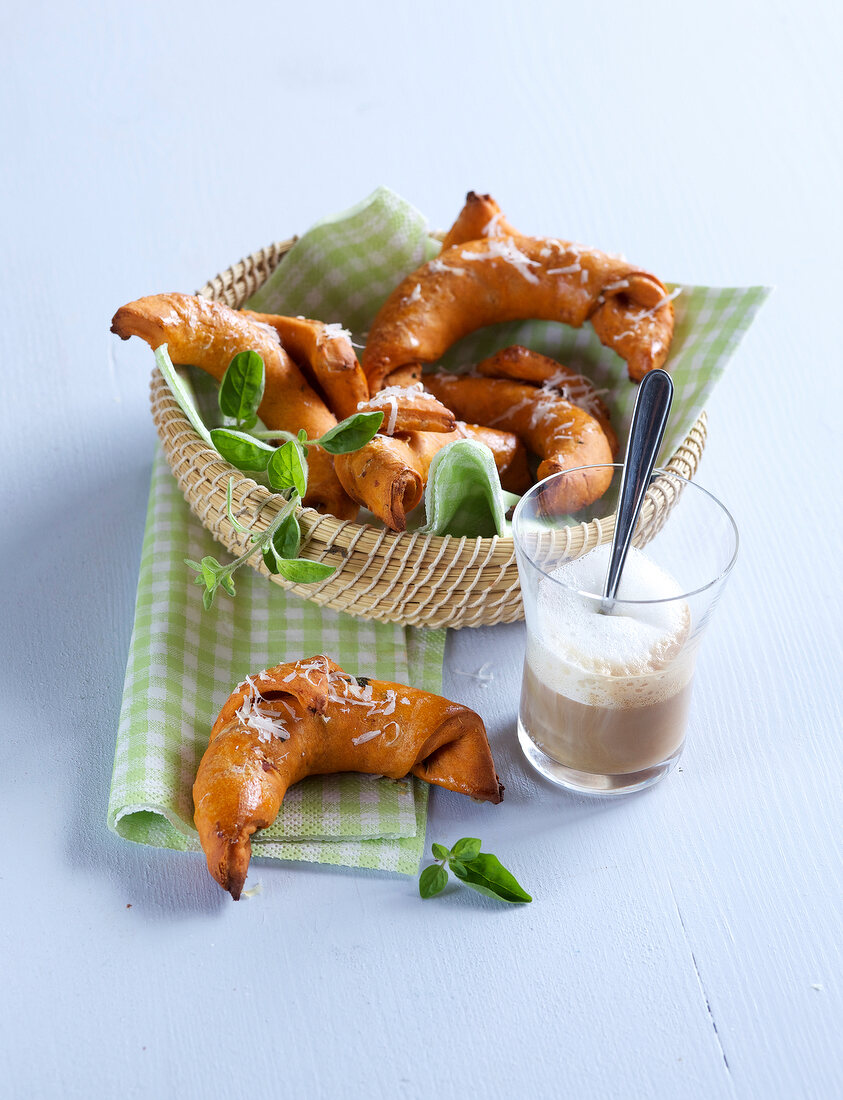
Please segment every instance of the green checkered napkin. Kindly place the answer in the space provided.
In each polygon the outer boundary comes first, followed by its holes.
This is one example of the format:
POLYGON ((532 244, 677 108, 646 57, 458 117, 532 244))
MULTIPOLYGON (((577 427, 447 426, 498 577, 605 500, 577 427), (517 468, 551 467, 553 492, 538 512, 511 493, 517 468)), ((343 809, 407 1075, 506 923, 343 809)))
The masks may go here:
MULTIPOLYGON (((233 687, 246 676, 278 663, 325 652, 351 673, 415 684, 439 693, 445 631, 422 631, 352 619, 296 598, 248 568, 238 574, 236 599, 219 598, 210 613, 203 610, 201 590, 182 560, 220 552, 212 536, 190 512, 160 450, 155 457, 142 556, 134 627, 129 654, 108 811, 109 826, 126 839, 183 850, 199 850, 193 819, 192 784, 214 720, 233 687)), ((306 779, 288 792, 275 825, 254 836, 254 854, 415 873, 423 850, 428 785, 418 780, 397 781, 352 775, 306 779)))

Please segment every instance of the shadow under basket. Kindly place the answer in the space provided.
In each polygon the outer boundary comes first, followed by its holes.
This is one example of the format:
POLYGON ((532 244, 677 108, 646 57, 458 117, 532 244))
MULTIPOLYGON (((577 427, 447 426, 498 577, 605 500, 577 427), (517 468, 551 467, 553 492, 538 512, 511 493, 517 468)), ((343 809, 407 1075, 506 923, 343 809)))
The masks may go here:
MULTIPOLYGON (((308 585, 294 584, 268 573, 258 552, 253 559, 254 567, 277 584, 314 603, 359 617, 416 626, 461 628, 516 621, 524 617, 513 542, 510 538, 471 538, 394 532, 318 514, 310 508, 299 512, 302 537, 300 556, 336 566, 336 572, 323 582, 308 585)), ((151 411, 168 462, 191 509, 210 532, 235 556, 246 551, 248 538, 233 527, 226 514, 226 489, 232 479, 233 510, 242 525, 257 532, 266 528, 280 507, 270 491, 236 469, 203 441, 180 408, 157 368, 151 378, 151 411)), ((237 263, 205 285, 198 294, 237 308, 264 283, 296 239, 271 245, 237 263)), ((665 468, 689 480, 696 472, 706 441, 706 418, 703 412, 665 468)), ((571 527, 571 556, 576 556, 613 537, 612 521, 571 527)), ((661 527, 676 497, 669 484, 654 493, 659 481, 653 485, 641 519, 652 532, 661 527)))

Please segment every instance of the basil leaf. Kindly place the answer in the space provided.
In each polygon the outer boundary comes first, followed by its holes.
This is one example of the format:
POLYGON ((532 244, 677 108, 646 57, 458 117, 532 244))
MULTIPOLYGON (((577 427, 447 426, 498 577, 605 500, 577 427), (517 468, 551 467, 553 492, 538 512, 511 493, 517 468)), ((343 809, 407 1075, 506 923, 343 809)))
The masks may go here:
POLYGON ((384 415, 383 411, 370 411, 354 414, 333 427, 316 441, 321 448, 331 454, 346 454, 360 449, 374 437, 383 421, 384 415))
POLYGON ((257 421, 256 414, 264 393, 265 381, 265 369, 262 357, 254 351, 248 350, 235 355, 226 371, 218 392, 218 401, 221 412, 236 421, 238 427, 252 428, 257 421))
POLYGON ((294 489, 303 497, 306 491, 307 482, 306 459, 301 445, 296 440, 290 440, 274 451, 266 468, 270 485, 274 491, 282 493, 294 489))
POLYGON ((253 437, 237 430, 225 428, 214 428, 210 432, 212 443, 222 457, 239 469, 245 471, 261 471, 266 470, 269 462, 276 452, 272 446, 261 442, 253 437))
POLYGON ((210 610, 213 604, 216 591, 215 587, 211 589, 206 589, 203 593, 203 606, 206 611, 210 610))
POLYGON ((314 583, 324 580, 335 572, 336 567, 305 559, 296 558, 283 560, 277 559, 277 573, 291 582, 305 584, 314 583))
POLYGON ((447 886, 448 875, 444 868, 438 864, 433 864, 424 869, 421 874, 419 880, 419 892, 421 897, 426 899, 434 896, 440 893, 447 886))
POLYGON ((217 574, 222 568, 221 564, 211 556, 206 556, 201 559, 200 566, 202 577, 207 587, 215 586, 217 582, 217 574))
POLYGON ((456 842, 451 851, 450 855, 463 862, 471 861, 479 855, 481 847, 481 840, 474 838, 463 838, 456 842))
POLYGON ((295 513, 291 512, 275 532, 270 543, 262 549, 263 559, 270 572, 274 574, 279 572, 278 559, 296 559, 299 551, 301 536, 299 523, 295 513))
POLYGON ((444 846, 436 843, 432 844, 432 853, 436 859, 445 860, 449 857, 450 854, 448 849, 444 846))
POLYGON ((489 853, 485 853, 464 864, 457 862, 451 862, 450 867, 453 873, 468 886, 485 895, 510 903, 532 902, 531 896, 525 892, 511 873, 503 867, 495 856, 489 853))

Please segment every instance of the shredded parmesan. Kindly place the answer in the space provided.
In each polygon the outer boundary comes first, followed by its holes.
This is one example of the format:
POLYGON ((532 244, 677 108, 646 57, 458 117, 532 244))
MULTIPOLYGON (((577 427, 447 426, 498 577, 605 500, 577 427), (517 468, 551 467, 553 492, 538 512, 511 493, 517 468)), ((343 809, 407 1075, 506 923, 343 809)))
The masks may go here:
POLYGON ((654 317, 657 311, 680 295, 682 291, 682 287, 678 287, 672 292, 665 295, 651 308, 631 317, 636 324, 645 319, 654 317))
POLYGON ((398 410, 397 397, 391 396, 385 400, 390 409, 388 421, 384 430, 387 435, 393 435, 396 427, 398 410))
POLYGON ((604 293, 617 290, 628 288, 630 284, 628 279, 624 278, 607 285, 603 289, 604 293))
POLYGON ((337 323, 325 324, 320 334, 316 344, 321 345, 325 340, 346 339, 350 339, 351 335, 350 331, 344 328, 338 321, 337 323))
POLYGON ((466 273, 462 269, 449 266, 439 259, 430 260, 428 267, 431 272, 438 273, 450 272, 461 276, 466 273))
POLYGON ((380 729, 376 729, 360 735, 357 737, 352 738, 352 744, 356 746, 363 744, 379 736, 384 732, 380 729))
POLYGON ((483 236, 488 237, 498 237, 503 235, 500 229, 499 223, 503 216, 503 211, 498 211, 490 220, 483 230, 483 236))
POLYGON ((530 259, 517 246, 513 238, 497 238, 490 241, 486 250, 480 253, 468 251, 461 252, 461 258, 470 261, 478 261, 490 259, 501 259, 510 264, 529 282, 538 284, 539 278, 528 268, 539 266, 538 261, 530 259))

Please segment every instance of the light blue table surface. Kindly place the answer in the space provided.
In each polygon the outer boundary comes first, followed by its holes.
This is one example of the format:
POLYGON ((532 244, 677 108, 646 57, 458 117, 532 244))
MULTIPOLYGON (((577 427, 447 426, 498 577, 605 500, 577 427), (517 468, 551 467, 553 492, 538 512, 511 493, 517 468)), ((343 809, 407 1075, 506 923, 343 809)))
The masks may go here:
POLYGON ((834 4, 449 4, 108 4, 7 6, 0 83, 3 265, 0 316, 3 505, 0 601, 0 836, 0 1095, 17 1097, 310 1097, 835 1098, 843 1095, 841 930, 841 478, 841 14, 834 4), (514 734, 523 626, 467 631, 449 637, 444 691, 484 714, 507 793, 498 811, 435 791, 427 840, 480 835, 534 893, 532 906, 510 910, 463 890, 422 904, 411 878, 295 865, 260 865, 261 895, 235 906, 209 878, 199 858, 132 846, 105 831, 105 809, 155 434, 148 411, 149 352, 107 333, 116 306, 148 292, 192 289, 239 257, 363 196, 384 181, 445 227, 469 188, 493 192, 518 227, 596 242, 674 280, 716 285, 774 284, 777 288, 710 405, 710 437, 699 480, 729 503, 742 529, 742 556, 703 650, 687 751, 678 772, 654 791, 609 804, 564 796, 526 770, 514 734), (485 684, 470 675, 488 661, 494 678, 485 684))

